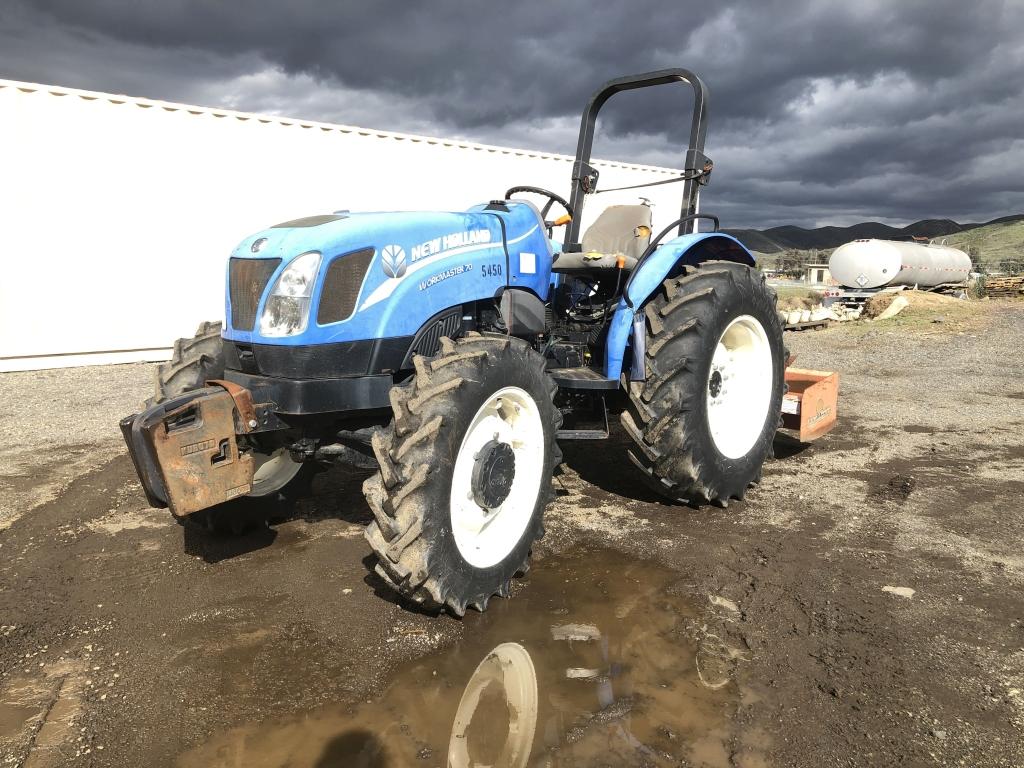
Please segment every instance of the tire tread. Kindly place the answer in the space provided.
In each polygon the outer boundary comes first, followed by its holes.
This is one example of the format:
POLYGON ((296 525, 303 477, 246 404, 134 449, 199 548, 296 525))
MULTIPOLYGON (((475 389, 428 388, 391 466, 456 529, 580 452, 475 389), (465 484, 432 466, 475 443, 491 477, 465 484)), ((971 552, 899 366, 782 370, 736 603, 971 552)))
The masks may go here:
MULTIPOLYGON (((511 581, 502 581, 493 591, 471 595, 456 595, 446 584, 444 575, 428 571, 428 544, 421 536, 423 530, 424 500, 416 494, 430 481, 429 449, 442 432, 452 394, 468 380, 478 380, 482 366, 487 365, 490 355, 506 351, 514 341, 508 337, 471 333, 458 339, 441 338, 439 354, 430 360, 417 355, 414 359, 415 375, 409 382, 393 387, 390 400, 393 414, 392 424, 374 434, 373 445, 381 465, 381 471, 364 481, 363 489, 375 517, 366 528, 366 538, 377 559, 376 571, 388 585, 405 599, 423 607, 433 609, 446 608, 457 616, 463 616, 468 606, 483 612, 494 594, 507 598, 511 588, 511 581)), ((554 442, 551 470, 561 462, 561 453, 554 442)), ((524 573, 529 569, 528 554, 524 562, 517 565, 516 573, 524 573)), ((553 430, 561 427, 561 413, 555 408, 553 430)), ((548 390, 553 399, 557 389, 552 380, 548 390)), ((543 372, 543 359, 534 354, 536 363, 543 372)), ((538 526, 536 538, 543 534, 542 521, 538 526)))
POLYGON ((702 359, 713 340, 706 338, 707 329, 715 319, 728 292, 742 291, 773 321, 764 327, 767 333, 782 336, 771 292, 760 275, 745 265, 732 262, 710 261, 696 266, 686 266, 681 276, 667 279, 644 308, 648 334, 645 364, 648 376, 646 382, 631 382, 628 387, 629 398, 619 420, 632 443, 628 458, 641 470, 644 480, 658 492, 674 500, 727 506, 730 499, 742 499, 750 485, 760 480, 760 465, 750 477, 712 472, 712 462, 701 455, 694 420, 697 416, 694 399, 704 393, 705 382, 697 380, 702 359))

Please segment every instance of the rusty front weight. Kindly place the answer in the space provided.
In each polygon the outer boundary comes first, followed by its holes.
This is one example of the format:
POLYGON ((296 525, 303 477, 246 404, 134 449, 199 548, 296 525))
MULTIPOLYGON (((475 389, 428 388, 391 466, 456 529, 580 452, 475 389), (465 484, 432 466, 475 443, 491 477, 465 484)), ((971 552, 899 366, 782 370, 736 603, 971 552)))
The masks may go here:
POLYGON ((255 408, 251 394, 247 389, 235 383, 225 380, 209 380, 206 386, 217 386, 222 388, 230 394, 234 402, 239 418, 238 433, 242 434, 247 433, 258 426, 255 408))
POLYGON ((183 516, 251 493, 254 472, 253 456, 239 451, 237 435, 249 432, 256 415, 249 391, 228 382, 209 382, 215 384, 153 407, 134 418, 126 435, 137 469, 151 499, 164 500, 176 516, 183 516))

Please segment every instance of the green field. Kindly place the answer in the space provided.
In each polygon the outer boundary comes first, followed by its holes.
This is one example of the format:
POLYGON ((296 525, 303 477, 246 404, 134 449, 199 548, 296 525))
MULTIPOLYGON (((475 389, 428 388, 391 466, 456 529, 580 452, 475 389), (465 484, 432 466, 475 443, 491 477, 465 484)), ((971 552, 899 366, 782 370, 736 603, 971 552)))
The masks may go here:
POLYGON ((944 238, 946 244, 967 251, 976 262, 987 266, 1007 261, 1024 262, 1024 220, 1014 222, 996 223, 959 233, 952 234, 936 240, 941 243, 944 238))

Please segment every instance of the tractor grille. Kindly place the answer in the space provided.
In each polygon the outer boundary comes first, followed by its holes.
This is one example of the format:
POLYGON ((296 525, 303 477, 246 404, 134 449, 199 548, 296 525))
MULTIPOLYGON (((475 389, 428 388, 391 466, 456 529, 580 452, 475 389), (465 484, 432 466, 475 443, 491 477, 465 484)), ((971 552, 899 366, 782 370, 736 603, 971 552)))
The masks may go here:
POLYGON ((367 248, 343 255, 336 258, 329 264, 324 279, 317 316, 317 322, 322 325, 341 321, 350 317, 354 311, 363 279, 375 252, 373 248, 367 248))
POLYGON ((280 263, 281 259, 259 259, 231 258, 229 268, 229 287, 232 327, 240 331, 252 331, 255 324, 256 314, 260 300, 269 280, 280 263))

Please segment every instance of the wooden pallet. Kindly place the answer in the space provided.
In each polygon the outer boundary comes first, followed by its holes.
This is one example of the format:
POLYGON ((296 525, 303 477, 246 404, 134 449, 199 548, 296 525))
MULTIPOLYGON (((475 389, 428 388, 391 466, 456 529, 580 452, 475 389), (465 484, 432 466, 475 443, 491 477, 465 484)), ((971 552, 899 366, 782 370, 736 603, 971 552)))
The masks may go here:
POLYGON ((821 329, 827 327, 830 319, 821 319, 823 320, 801 322, 792 324, 787 324, 783 327, 785 331, 799 331, 813 329, 821 329))
POLYGON ((1015 277, 1007 277, 989 278, 985 283, 985 295, 995 298, 1010 298, 1019 296, 1024 294, 1024 276, 1019 276, 1015 277))

